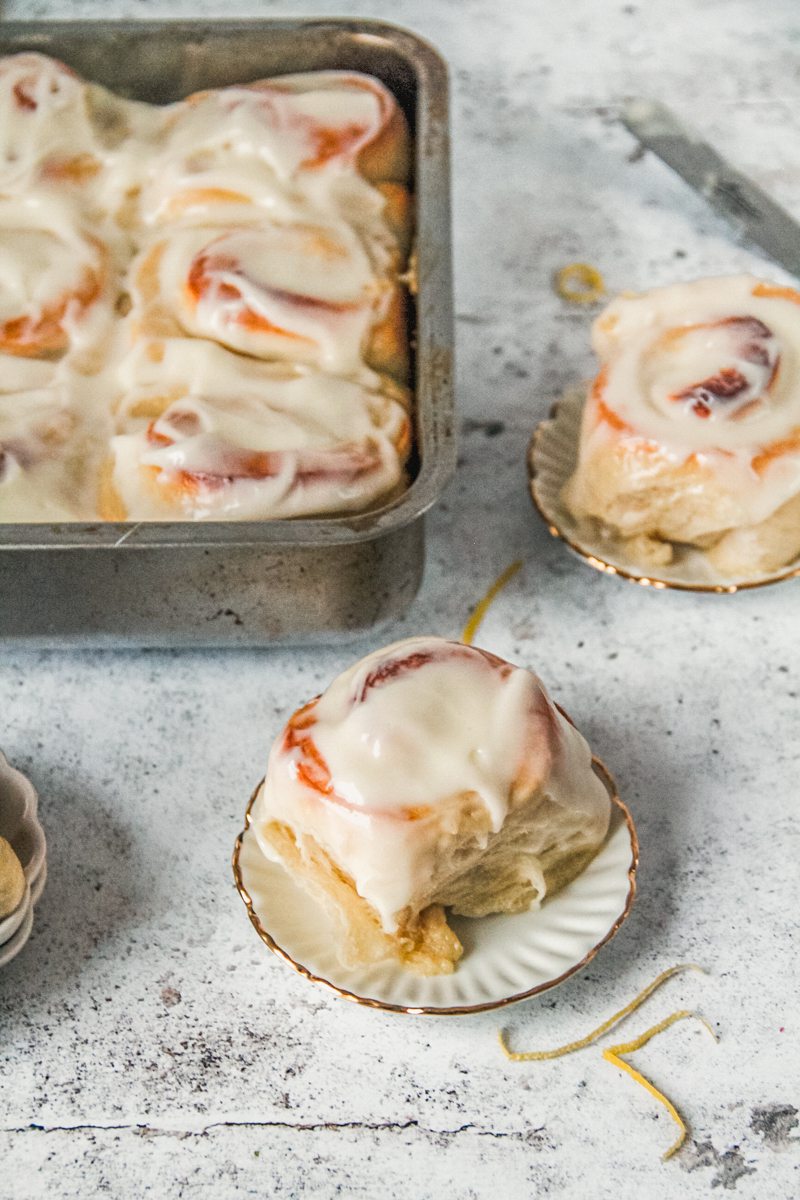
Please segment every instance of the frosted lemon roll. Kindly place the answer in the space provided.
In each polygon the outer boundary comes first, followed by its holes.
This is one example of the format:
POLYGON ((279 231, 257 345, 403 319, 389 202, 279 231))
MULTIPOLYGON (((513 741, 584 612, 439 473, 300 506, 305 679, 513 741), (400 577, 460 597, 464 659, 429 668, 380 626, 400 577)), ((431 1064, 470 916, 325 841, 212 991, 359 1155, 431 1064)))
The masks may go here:
POLYGON ((369 377, 363 366, 404 378, 407 372, 405 317, 402 292, 396 280, 377 276, 358 233, 348 226, 271 225, 265 220, 258 229, 233 229, 226 232, 197 226, 171 231, 168 238, 155 242, 134 269, 131 288, 134 335, 191 335, 261 359, 314 364, 337 374, 369 377))
POLYGON ((0 185, 4 195, 15 191, 22 192, 41 183, 80 185, 92 180, 102 168, 99 134, 102 130, 102 109, 94 110, 104 96, 102 89, 88 87, 69 67, 57 60, 33 53, 25 53, 0 59, 0 108, 3 118, 0 134, 0 185))
POLYGON ((410 174, 411 145, 408 127, 394 97, 376 78, 347 72, 312 72, 194 94, 167 112, 159 151, 146 175, 144 211, 149 222, 157 223, 197 217, 202 221, 221 208, 246 218, 249 205, 263 206, 274 219, 295 215, 299 206, 309 212, 320 207, 366 218, 375 211, 374 187, 390 198, 395 184, 404 189, 410 174))
POLYGON ((630 557, 643 563, 668 563, 681 545, 700 548, 724 575, 756 574, 781 567, 800 553, 800 293, 746 276, 705 279, 618 297, 595 321, 591 339, 602 366, 589 391, 583 416, 577 469, 565 488, 563 500, 574 517, 595 519, 624 544, 630 557))
POLYGON ((170 339, 140 344, 127 358, 122 376, 126 388, 115 418, 120 433, 111 440, 113 457, 105 473, 100 509, 106 519, 125 520, 132 512, 138 519, 275 518, 361 510, 368 504, 388 497, 402 486, 411 433, 406 392, 388 381, 370 388, 343 377, 232 354, 211 342, 170 339))
POLYGON ((555 708, 537 676, 479 649, 433 637, 419 637, 374 652, 337 677, 325 692, 295 713, 271 750, 266 778, 253 805, 252 828, 266 856, 283 864, 330 913, 338 928, 340 958, 349 965, 392 959, 421 974, 451 973, 463 951, 459 939, 446 922, 445 909, 469 917, 525 911, 565 885, 585 867, 605 839, 610 819, 610 796, 592 768, 590 751, 583 737, 555 708))

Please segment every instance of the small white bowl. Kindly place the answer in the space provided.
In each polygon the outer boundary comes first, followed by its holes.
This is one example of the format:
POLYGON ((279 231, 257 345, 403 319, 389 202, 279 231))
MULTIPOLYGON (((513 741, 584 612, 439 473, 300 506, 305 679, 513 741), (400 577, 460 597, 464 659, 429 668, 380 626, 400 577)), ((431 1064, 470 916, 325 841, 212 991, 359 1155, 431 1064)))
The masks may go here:
POLYGON ((0 751, 0 835, 8 841, 19 858, 25 875, 26 885, 25 895, 15 910, 0 922, 0 967, 8 962, 20 951, 30 935, 33 922, 33 909, 41 894, 47 878, 46 861, 46 842, 44 832, 37 818, 38 798, 33 785, 23 774, 10 765, 4 755, 0 751))

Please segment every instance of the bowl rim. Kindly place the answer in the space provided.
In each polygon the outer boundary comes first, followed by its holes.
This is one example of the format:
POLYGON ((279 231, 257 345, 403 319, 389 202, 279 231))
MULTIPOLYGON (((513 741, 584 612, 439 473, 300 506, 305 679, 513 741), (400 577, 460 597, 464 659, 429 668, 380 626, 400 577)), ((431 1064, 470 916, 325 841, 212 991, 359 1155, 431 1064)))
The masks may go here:
POLYGON ((30 905, 20 926, 8 941, 0 944, 0 968, 5 966, 16 957, 28 941, 32 930, 34 915, 33 905, 30 905))

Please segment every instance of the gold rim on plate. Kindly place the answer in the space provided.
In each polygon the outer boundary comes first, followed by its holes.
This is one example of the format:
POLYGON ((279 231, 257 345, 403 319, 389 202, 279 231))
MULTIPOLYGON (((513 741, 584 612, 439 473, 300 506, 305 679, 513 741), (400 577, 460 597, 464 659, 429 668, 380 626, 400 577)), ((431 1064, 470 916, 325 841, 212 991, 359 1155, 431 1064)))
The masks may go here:
POLYGON ((558 976, 534 987, 503 998, 470 1005, 440 1006, 401 1005, 358 994, 316 974, 292 957, 290 953, 279 945, 262 923, 242 878, 240 860, 243 838, 251 826, 253 806, 263 781, 258 784, 251 797, 245 815, 245 823, 235 842, 232 858, 233 875, 237 889, 246 907, 249 918, 259 937, 268 948, 299 974, 311 982, 323 986, 341 998, 365 1007, 409 1015, 467 1015, 498 1009, 532 997, 557 986, 591 962, 599 951, 617 932, 628 916, 636 895, 636 877, 639 859, 639 843, 632 816, 627 806, 619 797, 614 779, 603 762, 593 755, 592 762, 593 769, 608 791, 610 800, 618 809, 630 837, 631 861, 627 871, 628 889, 623 909, 604 935, 581 960, 558 976))
MULTIPOLYGON (((722 582, 697 582, 659 577, 639 571, 633 566, 623 566, 603 558, 598 546, 591 546, 576 540, 576 535, 567 531, 567 516, 560 508, 557 497, 543 495, 541 487, 542 443, 558 420, 570 406, 583 402, 581 394, 574 388, 553 405, 548 415, 535 429, 530 442, 528 456, 529 491, 534 506, 553 537, 564 542, 567 547, 591 566, 606 575, 619 577, 630 582, 655 590, 670 590, 712 594, 732 594, 742 591, 765 587, 800 576, 800 564, 796 559, 792 565, 766 577, 728 583, 722 582)), ((559 479, 558 491, 566 483, 572 468, 559 479)), ((577 430, 575 448, 577 452, 577 430)))

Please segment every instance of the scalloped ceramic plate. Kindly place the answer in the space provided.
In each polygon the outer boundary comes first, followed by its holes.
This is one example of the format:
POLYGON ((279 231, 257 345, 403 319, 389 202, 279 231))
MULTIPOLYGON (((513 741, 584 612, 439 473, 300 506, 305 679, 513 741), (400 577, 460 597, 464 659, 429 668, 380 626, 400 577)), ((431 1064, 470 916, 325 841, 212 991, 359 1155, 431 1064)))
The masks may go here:
POLYGON ((264 943, 305 978, 329 988, 343 998, 374 1008, 413 1014, 457 1014, 488 1010, 519 1001, 553 987, 586 965, 621 926, 634 900, 638 845, 631 814, 616 794, 614 782, 604 765, 594 758, 593 765, 613 801, 611 829, 603 847, 579 877, 537 909, 521 914, 491 916, 479 919, 449 918, 466 951, 453 975, 421 978, 388 961, 357 969, 343 967, 336 954, 333 925, 321 908, 296 884, 285 868, 265 858, 250 826, 251 801, 233 855, 233 874, 251 921, 264 943))
POLYGON ((528 462, 532 500, 552 535, 562 539, 568 547, 595 568, 609 575, 616 575, 644 586, 724 594, 775 583, 800 575, 800 559, 773 572, 745 578, 731 578, 717 574, 702 551, 686 548, 678 551, 674 562, 665 566, 644 568, 627 557, 616 539, 604 534, 598 523, 574 518, 561 503, 561 491, 575 469, 585 389, 572 389, 556 404, 549 417, 538 426, 531 441, 528 462))

